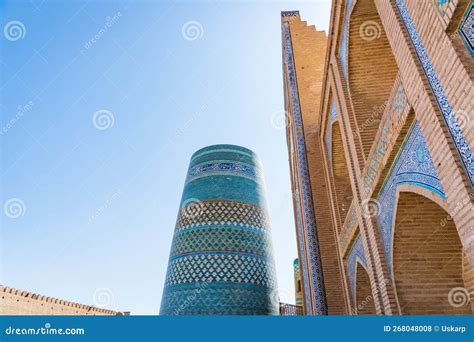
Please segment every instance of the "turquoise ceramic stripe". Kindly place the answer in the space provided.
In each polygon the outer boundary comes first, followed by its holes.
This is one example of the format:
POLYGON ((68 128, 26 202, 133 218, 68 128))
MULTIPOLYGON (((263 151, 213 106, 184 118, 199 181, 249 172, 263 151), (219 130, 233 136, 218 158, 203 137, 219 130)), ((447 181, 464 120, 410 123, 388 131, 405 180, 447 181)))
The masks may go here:
POLYGON ((279 311, 278 295, 269 221, 266 205, 261 164, 253 152, 240 146, 228 145, 215 145, 199 150, 192 156, 184 189, 171 249, 160 312, 163 315, 278 315, 279 311))

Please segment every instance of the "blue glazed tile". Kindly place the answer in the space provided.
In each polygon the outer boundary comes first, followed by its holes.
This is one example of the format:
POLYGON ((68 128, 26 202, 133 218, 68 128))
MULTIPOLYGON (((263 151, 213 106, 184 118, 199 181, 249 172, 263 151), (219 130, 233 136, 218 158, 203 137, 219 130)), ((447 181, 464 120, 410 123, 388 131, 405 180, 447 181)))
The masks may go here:
POLYGON ((333 99, 331 106, 329 117, 327 124, 327 128, 325 138, 325 142, 329 161, 330 161, 331 164, 332 154, 332 126, 337 117, 336 105, 335 104, 335 103, 333 99))
POLYGON ((327 307, 320 255, 313 204, 306 150, 302 118, 300 107, 297 82, 295 69, 290 31, 289 25, 285 22, 282 26, 283 34, 284 54, 284 60, 289 82, 289 88, 293 115, 292 120, 292 124, 295 130, 297 155, 299 168, 298 170, 301 188, 296 190, 294 195, 297 200, 300 196, 303 201, 296 200, 296 221, 299 243, 303 284, 305 291, 305 299, 307 309, 311 307, 308 296, 311 296, 314 305, 313 314, 323 315, 327 313, 327 307), (309 286, 308 281, 311 281, 312 291, 309 291, 309 286), (305 251, 305 243, 307 254, 305 251))
POLYGON ((256 157, 251 151, 238 146, 228 145, 217 145, 198 150, 191 159, 177 220, 171 249, 160 311, 161 315, 279 315, 278 295, 268 214, 266 208, 263 181, 263 174, 256 157))
POLYGON ((404 144, 395 161, 386 179, 377 199, 380 204, 379 214, 377 218, 383 243, 384 251, 387 262, 389 274, 391 277, 392 265, 392 233, 393 229, 392 225, 396 202, 397 187, 402 184, 408 184, 422 187, 435 193, 444 198, 444 191, 432 161, 430 152, 427 146, 418 123, 415 121, 405 140, 404 144))
POLYGON ((356 273, 357 259, 361 262, 366 269, 368 269, 366 258, 361 235, 359 234, 356 238, 348 254, 347 261, 348 274, 352 296, 353 301, 355 306, 356 282, 356 273))
POLYGON ((452 139, 459 153, 460 158, 464 166, 472 187, 474 187, 474 161, 471 150, 456 119, 451 106, 445 94, 444 90, 432 65, 425 48, 418 33, 411 17, 405 5, 404 0, 396 0, 396 4, 415 50, 419 60, 437 101, 438 106, 441 112, 452 139))

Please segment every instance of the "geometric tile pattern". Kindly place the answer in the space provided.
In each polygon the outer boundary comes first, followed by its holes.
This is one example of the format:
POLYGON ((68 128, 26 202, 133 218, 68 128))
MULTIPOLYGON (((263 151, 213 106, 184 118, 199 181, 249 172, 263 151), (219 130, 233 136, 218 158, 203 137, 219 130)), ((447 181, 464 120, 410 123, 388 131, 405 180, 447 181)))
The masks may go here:
POLYGON ((211 251, 248 253, 260 256, 271 255, 271 242, 268 236, 265 232, 257 230, 253 228, 241 227, 233 227, 212 225, 207 227, 192 227, 176 232, 172 247, 171 257, 178 255, 187 255, 195 253, 207 252, 211 251))
POLYGON ((391 276, 392 264, 392 248, 393 222, 396 203, 396 195, 398 186, 402 184, 416 185, 429 190, 443 198, 445 197, 444 191, 432 161, 431 155, 417 121, 415 121, 408 133, 402 146, 379 193, 378 200, 380 207, 379 214, 377 218, 379 223, 380 231, 384 247, 384 251, 388 266, 389 276, 391 276))
POLYGON ((348 30, 350 15, 353 3, 353 0, 346 0, 345 2, 344 17, 344 21, 343 28, 341 36, 341 40, 339 48, 339 58, 342 68, 343 75, 347 83, 348 63, 347 57, 348 41, 349 37, 348 36, 348 30))
POLYGON ((280 315, 283 316, 298 316, 303 315, 303 313, 302 306, 289 304, 285 303, 280 303, 280 315))
POLYGON ((468 8, 459 27, 459 33, 470 55, 474 58, 474 2, 471 1, 471 3, 468 8))
POLYGON ((195 179, 202 177, 217 175, 232 175, 239 174, 240 176, 248 178, 254 180, 261 180, 261 175, 257 174, 256 168, 251 165, 241 162, 228 161, 224 160, 220 160, 218 161, 201 163, 189 169, 188 176, 187 174, 186 184, 195 179))
POLYGON ((226 253, 228 254, 200 254, 189 256, 180 257, 175 259, 171 259, 165 285, 173 285, 186 283, 205 282, 228 282, 249 284, 262 285, 270 287, 275 287, 274 269, 271 264, 267 263, 266 260, 258 257, 226 253))
POLYGON ((290 31, 288 23, 283 23, 282 27, 284 52, 284 64, 285 64, 291 103, 292 121, 291 123, 295 133, 296 149, 298 164, 298 171, 299 183, 295 191, 294 196, 302 200, 295 200, 297 234, 299 242, 303 287, 305 291, 305 299, 308 312, 315 315, 327 315, 327 307, 320 253, 311 188, 304 133, 302 117, 299 101, 298 87, 296 76, 290 31), (311 297, 313 305, 309 301, 309 297, 311 297))
POLYGON ((416 29, 415 25, 403 0, 396 0, 395 2, 412 43, 415 49, 417 55, 431 88, 451 137, 459 153, 460 158, 466 171, 471 187, 474 187, 474 158, 470 148, 464 136, 461 128, 457 120, 443 88, 434 69, 421 39, 416 29))
POLYGON ((240 284, 228 283, 214 284, 216 283, 195 283, 193 284, 183 284, 167 286, 164 291, 163 295, 167 300, 162 303, 161 312, 170 315, 279 315, 267 303, 274 298, 278 299, 277 292, 269 291, 269 287, 248 284, 244 286, 240 284))
POLYGON ((436 5, 439 12, 440 12, 441 16, 444 16, 448 7, 450 2, 452 2, 449 0, 434 0, 435 4, 436 5))
POLYGON ((325 142, 328 155, 328 158, 331 162, 332 156, 332 125, 335 120, 337 116, 335 101, 333 100, 332 102, 330 111, 329 115, 329 119, 327 125, 325 138, 325 142))
POLYGON ((352 247, 348 254, 347 261, 348 275, 350 283, 350 287, 352 292, 352 299, 355 305, 356 281, 356 270, 357 266, 356 262, 359 261, 367 270, 368 268, 366 258, 361 235, 359 234, 355 239, 352 247))
POLYGON ((298 17, 300 16, 299 11, 281 11, 281 15, 282 19, 284 17, 298 17))
POLYGON ((197 210, 200 215, 187 215, 185 210, 181 210, 178 216, 176 227, 176 231, 193 227, 203 227, 213 225, 242 226, 258 230, 269 230, 269 224, 267 212, 254 205, 242 202, 236 203, 235 201, 221 200, 215 201, 205 201, 199 202, 197 210))
POLYGON ((170 255, 161 305, 160 314, 167 315, 279 315, 278 295, 270 234, 270 227, 264 199, 263 176, 258 159, 253 152, 242 147, 231 145, 214 145, 197 151, 192 157, 177 219, 170 255))
POLYGON ((294 269, 294 273, 297 274, 300 272, 299 262, 297 258, 296 258, 293 263, 294 269))

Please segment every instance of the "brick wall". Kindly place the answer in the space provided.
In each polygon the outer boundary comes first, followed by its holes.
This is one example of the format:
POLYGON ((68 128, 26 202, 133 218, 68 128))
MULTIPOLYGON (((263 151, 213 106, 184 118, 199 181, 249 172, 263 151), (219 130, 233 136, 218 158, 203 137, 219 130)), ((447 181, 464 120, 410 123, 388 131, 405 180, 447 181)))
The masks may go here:
MULTIPOLYGON (((308 146, 319 146, 319 152, 313 152, 318 162, 311 163, 310 173, 320 176, 313 182, 313 197, 319 222, 324 223, 322 236, 328 237, 332 228, 334 237, 320 243, 322 251, 340 238, 339 233, 343 234, 343 248, 337 251, 337 264, 341 264, 349 242, 353 240, 355 227, 359 226, 367 261, 367 273, 360 280, 359 294, 367 290, 367 283, 374 294, 373 308, 377 314, 420 314, 464 313, 471 312, 473 304, 458 307, 448 302, 449 292, 454 288, 460 288, 472 298, 474 294, 474 195, 457 150, 443 117, 443 113, 395 4, 392 0, 354 0, 349 27, 348 60, 348 79, 344 79, 338 53, 344 22, 346 0, 333 0, 326 60, 318 111, 305 120, 305 133, 308 146), (414 120, 419 124, 446 197, 440 202, 433 193, 413 185, 403 185, 399 203, 395 210, 397 214, 394 230, 394 275, 388 273, 377 218, 363 215, 364 204, 376 197, 384 182, 414 120), (332 156, 328 156, 323 148, 329 110, 334 100, 337 108, 341 143, 334 144, 332 156), (387 106, 401 85, 408 104, 398 112, 389 112, 387 106), (345 181, 353 196, 353 202, 342 203, 341 184, 345 181), (369 25, 376 30, 374 39, 363 37, 363 27, 369 25), (448 254, 453 258, 436 273, 436 269, 448 254), (318 126, 310 129, 317 137, 306 134, 306 127, 318 126), (426 234, 432 234, 429 247, 426 249, 426 234), (380 115, 366 124, 380 107, 380 115), (339 175, 346 173, 343 178, 333 177, 333 170, 339 175), (429 273, 440 275, 435 279, 427 278, 429 273), (329 203, 318 204, 318 198, 329 203), (350 205, 346 213, 340 209, 350 205), (348 225, 342 232, 344 221, 348 225), (351 211, 350 219, 344 216, 351 211), (448 216, 448 223, 441 221, 448 216), (335 160, 338 166, 331 165, 335 160)), ((447 98, 455 114, 470 149, 474 152, 474 89, 472 79, 473 62, 455 31, 467 5, 467 0, 453 1, 446 15, 442 17, 432 1, 404 0, 408 10, 447 98)), ((339 283, 344 289, 346 312, 350 309, 349 293, 345 271, 341 270, 342 279, 339 283)), ((303 103, 312 97, 301 88, 299 97, 303 103)), ((304 72, 298 68, 298 79, 304 79, 304 72)), ((313 58, 318 59, 319 51, 312 49, 313 58)), ((336 293, 328 293, 328 304, 336 293)), ((311 59, 311 52, 305 52, 303 57, 311 59)), ((299 39, 308 38, 300 34, 299 39)))
POLYGON ((1 300, 0 303, 0 315, 122 315, 123 313, 105 309, 97 308, 92 306, 79 304, 50 297, 40 295, 29 292, 1 286, 0 291, 1 300))
POLYGON ((300 98, 300 104, 303 120, 304 132, 313 199, 324 280, 327 297, 328 314, 343 314, 348 313, 347 297, 345 290, 341 260, 338 257, 338 247, 329 207, 328 190, 328 185, 322 175, 325 171, 322 162, 322 146, 319 140, 319 126, 320 118, 318 114, 320 106, 321 92, 326 54, 327 37, 323 31, 316 31, 315 26, 309 26, 298 17, 289 19, 290 28, 298 85, 298 91, 300 98))

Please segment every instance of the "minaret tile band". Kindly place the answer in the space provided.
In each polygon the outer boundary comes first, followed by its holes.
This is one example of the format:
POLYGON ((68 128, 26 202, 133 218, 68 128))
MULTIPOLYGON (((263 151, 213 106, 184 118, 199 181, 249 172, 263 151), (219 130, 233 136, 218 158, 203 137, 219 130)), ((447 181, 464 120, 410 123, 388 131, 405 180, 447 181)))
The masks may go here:
POLYGON ((161 307, 160 314, 165 315, 278 315, 278 296, 270 233, 269 221, 266 207, 262 168, 259 160, 253 152, 242 147, 231 145, 214 145, 199 150, 192 156, 184 188, 173 239, 161 307))

